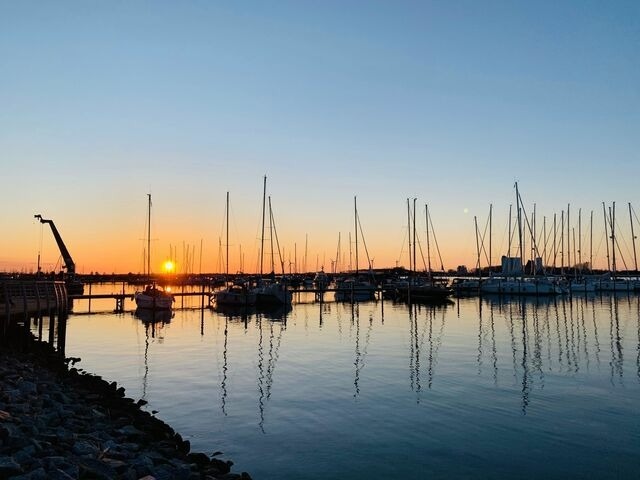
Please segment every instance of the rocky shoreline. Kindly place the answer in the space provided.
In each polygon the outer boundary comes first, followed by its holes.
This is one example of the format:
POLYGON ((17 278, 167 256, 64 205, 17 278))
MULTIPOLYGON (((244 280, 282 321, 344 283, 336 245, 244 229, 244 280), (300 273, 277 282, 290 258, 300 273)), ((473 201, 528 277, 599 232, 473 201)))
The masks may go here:
POLYGON ((167 424, 140 408, 144 404, 126 397, 124 389, 113 382, 109 383, 98 376, 81 372, 73 367, 74 359, 61 359, 46 343, 29 342, 28 350, 0 347, 0 479, 24 480, 113 479, 150 480, 187 479, 230 480, 251 478, 245 473, 231 473, 232 462, 217 458, 219 451, 210 455, 190 452, 190 444, 167 424))

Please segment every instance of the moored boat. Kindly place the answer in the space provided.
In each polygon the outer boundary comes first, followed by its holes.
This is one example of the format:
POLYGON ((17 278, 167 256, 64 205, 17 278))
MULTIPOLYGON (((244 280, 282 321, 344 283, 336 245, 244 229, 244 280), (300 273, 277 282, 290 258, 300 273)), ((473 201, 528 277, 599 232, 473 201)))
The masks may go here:
POLYGON ((256 294, 256 303, 259 305, 282 305, 291 304, 292 296, 285 283, 280 282, 267 279, 262 279, 259 283, 252 291, 256 294))
POLYGON ((251 306, 255 305, 257 296, 255 292, 250 289, 246 283, 242 283, 240 284, 234 284, 213 293, 216 305, 233 306, 251 306))
POLYGON ((375 299, 376 286, 368 281, 354 278, 348 278, 338 282, 336 285, 335 296, 336 301, 366 301, 375 299))
POLYGON ((138 309, 167 310, 171 309, 175 299, 171 293, 154 284, 150 284, 143 291, 134 293, 134 298, 138 309))
POLYGON ((399 300, 416 302, 423 301, 443 301, 453 294, 453 290, 445 284, 433 281, 434 280, 417 281, 417 279, 411 279, 406 285, 397 289, 397 297, 399 300))

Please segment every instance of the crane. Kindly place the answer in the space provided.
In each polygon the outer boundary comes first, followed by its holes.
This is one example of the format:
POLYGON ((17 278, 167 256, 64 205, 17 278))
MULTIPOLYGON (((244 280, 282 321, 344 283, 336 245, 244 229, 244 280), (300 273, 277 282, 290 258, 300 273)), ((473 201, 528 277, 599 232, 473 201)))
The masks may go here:
POLYGON ((44 219, 40 214, 37 214, 33 216, 36 218, 43 224, 49 224, 57 244, 60 250, 64 263, 63 269, 64 267, 70 276, 75 276, 75 264, 71 256, 58 231, 53 221, 48 219, 44 219))

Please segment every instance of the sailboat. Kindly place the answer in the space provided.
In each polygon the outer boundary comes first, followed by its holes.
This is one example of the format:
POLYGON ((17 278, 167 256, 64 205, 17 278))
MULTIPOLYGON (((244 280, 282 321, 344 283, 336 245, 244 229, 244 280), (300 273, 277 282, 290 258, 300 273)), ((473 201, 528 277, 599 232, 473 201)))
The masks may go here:
MULTIPOLYGON (((256 304, 266 306, 291 304, 292 295, 288 289, 286 283, 277 281, 275 277, 274 248, 273 244, 275 228, 271 203, 271 197, 269 197, 269 221, 271 252, 271 272, 268 279, 263 277, 263 265, 264 243, 265 219, 266 181, 267 177, 265 175, 263 186, 262 223, 260 270, 260 278, 257 285, 253 291, 256 296, 256 304)), ((284 277, 284 265, 282 271, 284 277)))
MULTIPOLYGON (((354 196, 354 213, 355 235, 355 277, 344 278, 336 282, 335 297, 336 301, 347 301, 351 302, 375 300, 376 285, 368 280, 363 278, 359 278, 358 240, 358 230, 360 226, 357 208, 357 198, 354 196)), ((371 271, 371 263, 369 260, 369 267, 371 271)))
MULTIPOLYGON (((421 278, 411 275, 405 283, 398 285, 396 290, 398 299, 409 302, 449 302, 448 298, 454 291, 444 283, 436 281, 432 275, 431 262, 430 247, 429 226, 431 223, 427 205, 425 205, 425 215, 427 231, 427 257, 428 263, 427 278, 421 278)), ((413 250, 409 249, 410 257, 410 265, 413 264, 413 272, 410 267, 411 274, 417 271, 416 258, 417 232, 415 222, 416 207, 414 202, 413 213, 411 210, 409 200, 407 198, 409 243, 411 240, 411 236, 413 233, 413 250)))
MULTIPOLYGON (((143 291, 134 293, 134 298, 138 309, 165 310, 171 310, 174 300, 173 295, 169 292, 156 285, 154 281, 147 285, 143 291)), ((150 267, 151 263, 150 246, 151 204, 151 195, 147 193, 148 198, 147 247, 146 272, 150 281, 151 279, 151 272, 150 267)))
MULTIPOLYGON (((213 295, 217 307, 234 306, 251 306, 256 304, 256 295, 245 282, 238 282, 230 284, 225 280, 226 287, 213 293, 213 295)), ((229 275, 229 191, 226 195, 226 279, 229 275)))
MULTIPOLYGON (((532 295, 536 296, 551 295, 566 293, 564 287, 539 272, 543 272, 542 259, 538 256, 537 247, 533 244, 536 255, 532 276, 525 276, 523 265, 523 235, 524 229, 522 216, 524 208, 518 189, 517 181, 515 185, 518 241, 518 257, 502 256, 501 263, 502 267, 501 275, 491 277, 483 281, 480 287, 480 294, 521 295, 532 295)), ((525 214, 525 222, 530 230, 529 223, 525 214)), ((509 227, 509 238, 511 238, 511 227, 509 227)))

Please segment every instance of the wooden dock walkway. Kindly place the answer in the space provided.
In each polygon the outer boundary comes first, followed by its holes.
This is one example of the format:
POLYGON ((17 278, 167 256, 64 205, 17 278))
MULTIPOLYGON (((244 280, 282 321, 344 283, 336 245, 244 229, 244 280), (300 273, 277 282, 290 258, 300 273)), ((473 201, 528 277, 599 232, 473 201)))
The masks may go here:
POLYGON ((69 298, 65 283, 61 281, 52 281, 0 279, 0 343, 10 341, 14 332, 20 329, 24 330, 24 338, 31 333, 32 321, 37 328, 37 339, 42 341, 44 319, 48 316, 48 343, 64 356, 64 343, 67 317, 69 306, 69 298))

